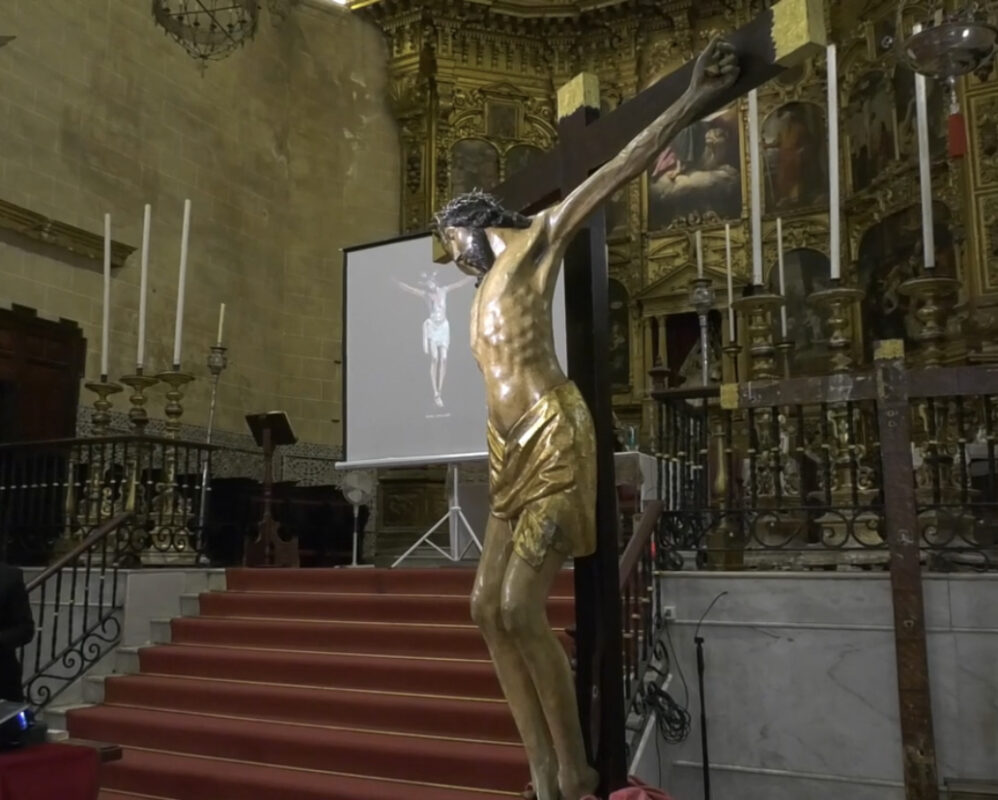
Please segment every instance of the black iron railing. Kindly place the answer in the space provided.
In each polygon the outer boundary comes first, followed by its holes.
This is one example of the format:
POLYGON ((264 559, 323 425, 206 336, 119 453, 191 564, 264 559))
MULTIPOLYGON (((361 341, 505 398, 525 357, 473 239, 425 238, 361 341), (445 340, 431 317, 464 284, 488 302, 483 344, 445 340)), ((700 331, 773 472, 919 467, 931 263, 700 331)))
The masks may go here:
POLYGON ((911 459, 887 458, 881 448, 883 409, 873 372, 850 376, 837 387, 834 378, 789 380, 739 386, 739 395, 722 404, 718 388, 689 392, 658 391, 658 448, 664 508, 658 534, 660 568, 773 569, 881 568, 890 558, 886 528, 888 490, 905 482, 914 487, 921 558, 929 569, 998 569, 998 470, 995 463, 998 438, 998 400, 988 388, 996 379, 994 370, 967 367, 909 371, 912 394, 908 400, 911 459))
POLYGON ((204 444, 157 437, 115 436, 0 445, 0 559, 27 566, 47 564, 89 538, 90 534, 121 513, 131 512, 130 523, 116 534, 119 539, 114 551, 122 566, 132 566, 196 562, 203 548, 201 503, 206 502, 207 492, 202 492, 202 479, 213 448, 204 444))
POLYGON ((26 585, 35 623, 34 640, 21 649, 20 657, 24 672, 24 692, 26 701, 36 708, 44 708, 118 644, 122 628, 123 595, 118 582, 122 550, 128 547, 129 537, 125 535, 135 518, 134 512, 125 511, 97 525, 86 537, 26 585))

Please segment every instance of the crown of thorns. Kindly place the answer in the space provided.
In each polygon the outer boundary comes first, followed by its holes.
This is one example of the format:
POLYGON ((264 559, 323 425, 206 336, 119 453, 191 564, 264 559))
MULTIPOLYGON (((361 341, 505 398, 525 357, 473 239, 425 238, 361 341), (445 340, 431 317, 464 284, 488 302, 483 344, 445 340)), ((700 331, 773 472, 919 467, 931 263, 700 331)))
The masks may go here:
POLYGON ((477 188, 454 198, 434 216, 432 227, 437 234, 447 227, 483 228, 528 228, 531 223, 529 218, 517 212, 505 209, 496 197, 477 188))

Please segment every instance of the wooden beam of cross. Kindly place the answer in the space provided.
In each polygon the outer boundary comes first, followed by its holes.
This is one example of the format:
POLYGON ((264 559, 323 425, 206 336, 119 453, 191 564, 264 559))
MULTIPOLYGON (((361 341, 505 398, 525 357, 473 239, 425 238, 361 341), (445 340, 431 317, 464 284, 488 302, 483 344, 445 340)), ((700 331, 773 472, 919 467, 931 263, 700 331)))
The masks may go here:
MULTIPOLYGON (((575 560, 576 624, 575 628, 576 686, 580 717, 590 757, 601 774, 600 796, 604 796, 626 784, 627 770, 624 730, 627 711, 624 707, 618 525, 613 448, 611 383, 609 373, 609 303, 604 211, 600 208, 568 245, 564 262, 569 376, 576 382, 591 411, 595 425, 597 448, 597 548, 594 556, 575 560)), ((692 61, 626 103, 605 118, 599 119, 599 87, 594 75, 580 75, 558 92, 559 145, 494 191, 507 207, 533 213, 570 193, 678 100, 689 85, 693 67, 692 61)), ((782 0, 728 37, 739 56, 739 78, 729 90, 718 95, 704 113, 710 114, 820 50, 825 40, 821 0, 782 0)))
MULTIPOLYGON (((527 212, 541 209, 575 187, 564 185, 562 167, 567 148, 573 149, 572 159, 588 174, 616 155, 624 146, 678 99, 688 86, 695 61, 690 61, 674 72, 664 77, 611 113, 587 126, 586 130, 569 142, 561 138, 558 146, 539 157, 527 168, 511 176, 492 192, 509 208, 527 212)), ((776 77, 786 69, 799 64, 822 49, 826 42, 822 0, 779 0, 764 12, 726 37, 736 49, 739 57, 740 74, 733 86, 718 96, 706 116, 776 77)))

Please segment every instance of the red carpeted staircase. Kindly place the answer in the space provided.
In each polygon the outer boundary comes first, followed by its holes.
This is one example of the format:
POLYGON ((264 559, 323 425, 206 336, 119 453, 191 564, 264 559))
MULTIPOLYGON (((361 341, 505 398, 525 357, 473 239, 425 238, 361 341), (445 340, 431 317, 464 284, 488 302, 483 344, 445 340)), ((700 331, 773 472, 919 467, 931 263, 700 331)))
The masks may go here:
MULTIPOLYGON (((518 794, 529 780, 525 757, 479 632, 470 623, 468 604, 473 575, 469 569, 426 569, 402 570, 232 570, 227 573, 227 590, 199 595, 200 616, 172 620, 170 643, 140 649, 138 674, 108 677, 101 705, 69 711, 66 722, 71 736, 122 744, 124 759, 103 767, 101 800, 153 797, 192 800, 482 800, 518 794)), ((552 625, 562 629, 573 622, 572 575, 567 571, 558 581, 549 609, 552 625)))

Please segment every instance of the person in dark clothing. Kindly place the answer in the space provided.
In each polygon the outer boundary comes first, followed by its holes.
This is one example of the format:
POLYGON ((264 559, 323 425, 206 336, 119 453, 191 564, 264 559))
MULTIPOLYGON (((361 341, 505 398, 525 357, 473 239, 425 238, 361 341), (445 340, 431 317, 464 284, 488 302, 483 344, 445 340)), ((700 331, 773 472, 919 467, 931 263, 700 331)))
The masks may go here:
POLYGON ((0 699, 20 702, 24 700, 22 684, 22 665, 18 659, 17 648, 29 643, 34 635, 34 624, 27 591, 21 569, 5 564, 0 564, 0 699))

